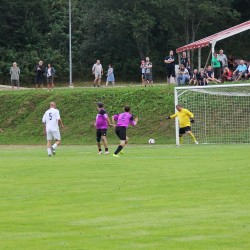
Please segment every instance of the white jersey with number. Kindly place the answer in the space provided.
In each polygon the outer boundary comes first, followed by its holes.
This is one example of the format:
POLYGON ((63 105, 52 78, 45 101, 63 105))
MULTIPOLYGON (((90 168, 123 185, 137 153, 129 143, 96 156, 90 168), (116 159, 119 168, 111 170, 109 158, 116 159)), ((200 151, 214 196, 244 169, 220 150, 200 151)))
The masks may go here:
POLYGON ((59 131, 58 120, 60 120, 60 115, 59 110, 54 108, 50 108, 50 109, 46 111, 42 119, 42 122, 45 123, 46 123, 46 131, 59 131))

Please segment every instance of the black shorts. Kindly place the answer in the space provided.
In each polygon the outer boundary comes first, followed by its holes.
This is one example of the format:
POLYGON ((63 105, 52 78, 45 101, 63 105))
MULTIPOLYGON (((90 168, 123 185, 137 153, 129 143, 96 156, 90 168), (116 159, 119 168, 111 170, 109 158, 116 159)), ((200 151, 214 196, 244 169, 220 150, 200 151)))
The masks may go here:
POLYGON ((144 80, 145 79, 147 81, 151 82, 153 79, 152 74, 150 73, 146 73, 145 76, 144 80))
POLYGON ((115 131, 120 140, 126 140, 126 127, 122 126, 116 127, 116 130, 115 131))
POLYGON ((10 85, 15 86, 19 87, 19 80, 13 80, 12 78, 11 83, 12 84, 10 85))
POLYGON ((172 75, 172 77, 176 77, 175 70, 175 68, 166 68, 167 79, 168 77, 169 79, 172 75))
POLYGON ((100 142, 102 136, 106 136, 107 134, 107 129, 97 129, 96 132, 96 138, 97 142, 100 142))
POLYGON ((191 131, 191 127, 189 126, 182 128, 179 129, 179 134, 182 135, 189 131, 191 131))
POLYGON ((35 79, 35 83, 38 84, 44 84, 44 76, 42 75, 36 75, 35 79))
POLYGON ((49 77, 47 77, 47 84, 53 84, 53 77, 51 76, 49 77))
POLYGON ((142 73, 142 78, 145 79, 145 73, 142 73))

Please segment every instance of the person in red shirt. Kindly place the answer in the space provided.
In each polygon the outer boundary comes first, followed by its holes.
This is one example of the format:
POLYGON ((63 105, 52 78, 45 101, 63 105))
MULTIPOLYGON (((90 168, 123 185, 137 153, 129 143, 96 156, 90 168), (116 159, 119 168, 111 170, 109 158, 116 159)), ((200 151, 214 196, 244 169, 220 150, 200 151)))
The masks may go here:
POLYGON ((222 78, 222 82, 227 81, 232 81, 233 79, 232 75, 234 74, 228 69, 230 68, 226 67, 225 67, 223 71, 222 78))

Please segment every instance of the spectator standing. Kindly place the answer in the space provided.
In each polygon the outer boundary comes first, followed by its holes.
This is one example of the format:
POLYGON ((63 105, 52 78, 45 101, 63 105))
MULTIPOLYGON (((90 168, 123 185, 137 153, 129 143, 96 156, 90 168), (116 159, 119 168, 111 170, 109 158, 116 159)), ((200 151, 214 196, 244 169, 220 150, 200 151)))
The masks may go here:
POLYGON ((245 76, 246 73, 247 75, 247 67, 244 63, 244 60, 240 60, 240 63, 236 69, 233 73, 234 77, 235 75, 235 80, 237 81, 241 80, 241 78, 245 76))
POLYGON ((18 63, 14 62, 12 67, 10 69, 11 81, 12 89, 14 90, 15 85, 17 88, 18 90, 20 85, 19 80, 20 70, 18 66, 17 68, 17 64, 18 63))
POLYGON ((111 64, 109 64, 108 69, 107 76, 106 85, 107 87, 109 82, 110 82, 114 85, 113 86, 115 85, 115 81, 114 72, 113 68, 111 64))
POLYGON ((45 70, 43 65, 43 61, 39 61, 35 68, 35 86, 37 90, 39 86, 42 89, 44 81, 44 76, 45 70))
POLYGON ((177 79, 178 85, 182 84, 183 85, 188 81, 190 80, 190 76, 188 71, 183 64, 181 64, 178 72, 178 76, 177 79))
POLYGON ((183 64, 186 69, 188 70, 190 76, 191 73, 190 70, 190 61, 188 57, 187 59, 187 55, 185 51, 183 51, 182 54, 181 61, 180 59, 180 64, 183 64))
POLYGON ((222 78, 222 82, 227 81, 232 81, 233 79, 233 74, 228 67, 225 67, 223 71, 222 78))
POLYGON ((219 80, 221 79, 221 65, 220 60, 219 62, 217 58, 217 54, 218 53, 214 52, 212 57, 211 64, 214 71, 214 77, 219 80))
POLYGON ((220 80, 219 80, 214 77, 214 73, 211 66, 210 64, 207 68, 205 75, 206 73, 206 80, 208 84, 210 80, 212 82, 220 83, 220 80))
POLYGON ((145 86, 146 88, 146 83, 153 84, 153 80, 152 69, 152 63, 150 62, 150 58, 148 57, 146 57, 146 62, 144 68, 145 66, 145 86))
POLYGON ((47 83, 47 88, 49 92, 49 90, 53 91, 54 85, 54 81, 55 71, 54 67, 52 67, 50 63, 49 63, 45 70, 45 72, 47 83))
POLYGON ((169 56, 166 56, 164 60, 165 66, 166 66, 167 82, 168 83, 170 84, 170 79, 171 75, 174 79, 175 83, 176 83, 175 64, 175 60, 173 51, 172 50, 169 52, 169 56))
POLYGON ((95 64, 94 64, 92 68, 92 72, 95 77, 94 81, 93 86, 96 87, 96 82, 98 85, 98 87, 100 87, 102 75, 103 75, 103 70, 102 66, 100 62, 100 60, 97 60, 95 64))
POLYGON ((140 67, 141 71, 141 76, 142 86, 145 82, 145 61, 143 60, 142 59, 140 67))
POLYGON ((219 54, 217 56, 218 61, 221 63, 221 68, 223 73, 224 68, 227 67, 228 67, 228 60, 226 55, 225 55, 223 50, 221 49, 219 52, 219 54))

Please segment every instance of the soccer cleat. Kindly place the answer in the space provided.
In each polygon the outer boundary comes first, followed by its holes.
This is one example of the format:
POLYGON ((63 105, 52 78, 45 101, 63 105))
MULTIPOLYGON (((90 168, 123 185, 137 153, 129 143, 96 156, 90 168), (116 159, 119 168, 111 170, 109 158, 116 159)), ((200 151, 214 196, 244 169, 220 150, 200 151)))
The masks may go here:
POLYGON ((51 146, 51 151, 54 156, 56 153, 55 149, 52 147, 51 146))
POLYGON ((199 144, 198 141, 194 141, 195 144, 199 144))
POLYGON ((105 153, 103 154, 108 155, 109 153, 109 151, 105 151, 105 153))
POLYGON ((113 154, 113 157, 121 157, 119 155, 115 154, 113 154))
POLYGON ((124 151, 122 150, 118 153, 122 155, 124 154, 124 151))
POLYGON ((100 151, 99 150, 98 155, 101 155, 102 153, 102 151, 100 151))

